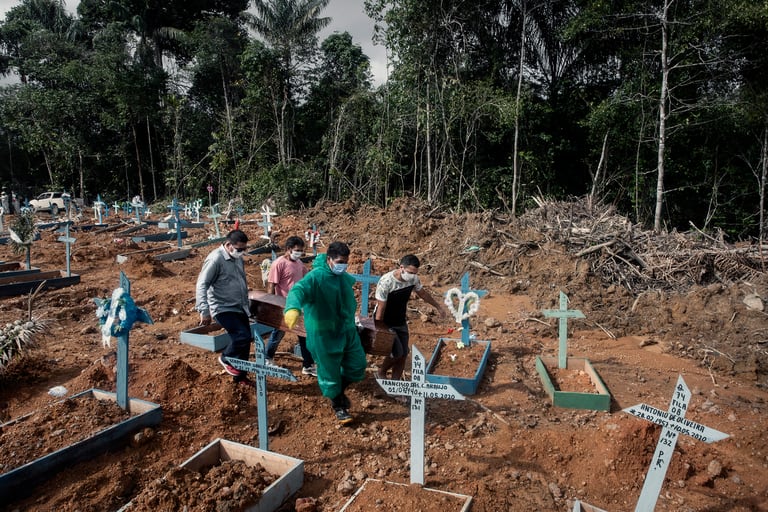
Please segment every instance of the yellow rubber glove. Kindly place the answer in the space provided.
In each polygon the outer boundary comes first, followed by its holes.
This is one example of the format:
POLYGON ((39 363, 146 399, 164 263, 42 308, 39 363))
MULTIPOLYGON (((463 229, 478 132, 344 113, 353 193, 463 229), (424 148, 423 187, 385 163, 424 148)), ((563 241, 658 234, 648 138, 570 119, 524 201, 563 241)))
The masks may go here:
POLYGON ((299 309, 291 309, 284 312, 284 319, 285 323, 288 328, 293 329, 298 321, 300 313, 299 309))

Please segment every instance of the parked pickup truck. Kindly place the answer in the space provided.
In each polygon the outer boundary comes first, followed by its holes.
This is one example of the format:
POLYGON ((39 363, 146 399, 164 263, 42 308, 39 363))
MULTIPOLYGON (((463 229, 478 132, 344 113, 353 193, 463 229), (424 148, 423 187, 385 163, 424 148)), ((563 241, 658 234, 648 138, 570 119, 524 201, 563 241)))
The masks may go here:
MULTIPOLYGON (((67 192, 43 192, 34 199, 29 201, 29 205, 36 211, 48 211, 55 216, 61 211, 66 211, 66 201, 73 201, 67 192)), ((75 204, 77 204, 79 200, 74 200, 75 204)))

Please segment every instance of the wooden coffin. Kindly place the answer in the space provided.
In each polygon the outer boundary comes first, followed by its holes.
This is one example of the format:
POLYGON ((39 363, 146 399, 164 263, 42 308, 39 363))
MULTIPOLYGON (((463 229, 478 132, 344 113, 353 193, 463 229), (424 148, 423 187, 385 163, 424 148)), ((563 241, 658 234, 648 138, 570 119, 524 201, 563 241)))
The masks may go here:
MULTIPOLYGON (((258 322, 284 331, 291 332, 299 336, 307 336, 303 321, 303 317, 299 316, 299 320, 293 329, 289 329, 284 323, 283 312, 285 305, 285 298, 277 295, 271 294, 258 290, 251 290, 249 294, 251 312, 256 318, 258 322)), ((358 330, 363 347, 366 353, 385 356, 390 355, 395 334, 389 330, 384 323, 368 317, 359 317, 360 326, 358 330)))

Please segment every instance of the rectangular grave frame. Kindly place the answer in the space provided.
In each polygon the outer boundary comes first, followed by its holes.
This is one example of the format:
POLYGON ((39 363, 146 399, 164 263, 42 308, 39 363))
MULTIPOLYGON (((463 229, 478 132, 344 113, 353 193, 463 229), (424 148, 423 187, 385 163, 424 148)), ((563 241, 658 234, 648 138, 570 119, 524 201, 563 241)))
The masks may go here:
POLYGON ((459 339, 443 338, 439 338, 426 369, 426 381, 431 383, 444 384, 450 384, 459 392, 464 395, 474 395, 478 388, 486 367, 490 354, 491 346, 491 342, 487 340, 474 340, 470 343, 486 345, 477 369, 473 378, 466 378, 441 375, 431 373, 433 365, 437 361, 437 357, 443 344, 450 342, 459 342, 463 341, 459 339))
MULTIPOLYGON (((22 498, 30 494, 35 487, 62 470, 76 463, 96 457, 111 449, 122 447, 127 442, 131 433, 141 428, 158 426, 162 420, 162 410, 160 405, 133 398, 129 400, 129 410, 138 414, 98 432, 90 437, 46 455, 0 475, 0 494, 9 500, 22 498)), ((93 388, 73 395, 69 399, 91 394, 95 399, 117 401, 117 394, 93 388)))
MULTIPOLYGON (((272 512, 276 510, 302 487, 304 475, 304 461, 288 456, 279 454, 221 438, 217 438, 211 442, 179 466, 194 471, 199 471, 205 468, 227 460, 235 460, 242 461, 250 467, 259 464, 270 473, 281 476, 264 490, 258 503, 245 507, 244 512, 272 512)), ((131 508, 131 501, 118 510, 118 512, 129 512, 131 508)))
POLYGON ((18 275, 7 277, 0 277, 0 296, 16 296, 30 293, 36 289, 45 280, 45 285, 42 289, 53 289, 65 287, 80 283, 80 275, 72 273, 68 277, 65 271, 46 271, 18 275))
POLYGON ((583 370, 589 377, 597 393, 587 393, 556 390, 546 366, 558 367, 558 357, 536 356, 536 368, 546 392, 550 397, 554 406, 565 408, 606 411, 610 411, 611 395, 601 378, 588 359, 570 357, 566 358, 566 370, 583 370))
MULTIPOLYGON (((382 482, 387 485, 391 485, 408 486, 409 484, 387 481, 379 479, 367 478, 360 487, 350 498, 338 512, 345 512, 347 508, 352 506, 356 497, 364 491, 366 485, 369 481, 382 482)), ((449 495, 464 500, 464 503, 461 509, 455 512, 468 512, 471 510, 472 498, 471 496, 457 493, 424 487, 422 487, 422 490, 436 493, 449 495)), ((445 511, 448 512, 454 512, 452 511, 445 511)))
POLYGON ((23 275, 32 274, 40 272, 40 268, 36 267, 27 268, 26 263, 20 262, 7 262, 5 263, 0 263, 0 278, 11 277, 18 275, 23 275))
MULTIPOLYGON (((180 342, 210 351, 214 352, 218 352, 224 349, 230 342, 230 335, 226 332, 215 335, 207 334, 224 328, 219 324, 214 322, 206 326, 199 326, 182 331, 180 335, 180 342)), ((273 327, 256 322, 251 324, 251 332, 262 336, 269 333, 275 329, 273 327)))

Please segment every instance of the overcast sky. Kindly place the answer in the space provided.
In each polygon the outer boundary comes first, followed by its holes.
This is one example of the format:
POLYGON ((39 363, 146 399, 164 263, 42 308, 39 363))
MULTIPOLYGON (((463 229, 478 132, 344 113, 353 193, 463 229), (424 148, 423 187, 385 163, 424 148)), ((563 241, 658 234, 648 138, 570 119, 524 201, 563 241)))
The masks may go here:
MULTIPOLYGON (((365 14, 362 0, 330 0, 328 7, 322 12, 322 16, 331 17, 333 22, 319 35, 321 41, 333 32, 349 32, 353 38, 353 42, 361 46, 364 52, 370 59, 372 72, 374 79, 374 85, 379 85, 386 81, 386 55, 384 47, 379 45, 374 46, 372 42, 373 30, 373 21, 365 14)), ((21 2, 17 0, 0 0, 0 19, 4 19, 6 11, 21 2)), ((80 0, 65 0, 65 7, 74 13, 80 0)))

